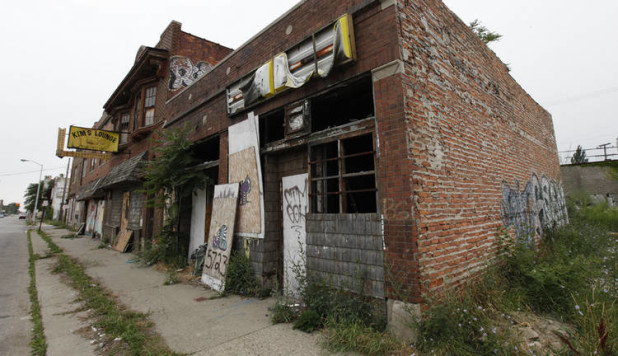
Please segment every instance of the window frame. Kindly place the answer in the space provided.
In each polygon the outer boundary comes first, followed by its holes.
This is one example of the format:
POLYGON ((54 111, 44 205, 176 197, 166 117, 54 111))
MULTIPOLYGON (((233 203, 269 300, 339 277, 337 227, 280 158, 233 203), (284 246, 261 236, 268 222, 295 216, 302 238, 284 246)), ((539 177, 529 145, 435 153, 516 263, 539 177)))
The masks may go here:
POLYGON ((157 90, 157 84, 152 85, 144 85, 135 94, 134 98, 132 118, 133 120, 132 131, 140 130, 138 129, 154 125, 155 121, 157 90))
POLYGON ((309 145, 308 160, 310 213, 317 214, 343 214, 366 213, 379 213, 378 195, 377 148, 375 130, 358 132, 324 141, 316 142, 309 145), (350 211, 352 203, 350 194, 368 193, 373 191, 375 195, 375 206, 364 212, 350 211), (370 135, 371 143, 371 150, 346 154, 344 141, 361 137, 370 135), (373 170, 365 170, 347 171, 346 160, 369 155, 372 155, 373 170), (373 188, 353 189, 346 189, 346 183, 349 179, 373 176, 373 188), (335 142, 337 154, 331 157, 322 153, 320 159, 314 156, 314 150, 323 150, 335 142), (328 195, 337 195, 338 206, 334 209, 330 205, 328 195), (328 182, 337 179, 337 190, 329 192, 328 182), (336 162, 336 174, 329 174, 328 162, 336 162))

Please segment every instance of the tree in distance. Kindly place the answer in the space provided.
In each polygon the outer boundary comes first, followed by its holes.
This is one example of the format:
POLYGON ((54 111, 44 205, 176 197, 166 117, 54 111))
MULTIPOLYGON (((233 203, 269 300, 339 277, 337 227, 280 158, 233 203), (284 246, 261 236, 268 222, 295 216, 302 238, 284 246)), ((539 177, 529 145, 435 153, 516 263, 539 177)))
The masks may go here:
POLYGON ((588 162, 588 158, 586 157, 586 153, 584 149, 579 145, 578 145, 576 150, 572 157, 571 158, 571 164, 577 164, 584 163, 588 162))

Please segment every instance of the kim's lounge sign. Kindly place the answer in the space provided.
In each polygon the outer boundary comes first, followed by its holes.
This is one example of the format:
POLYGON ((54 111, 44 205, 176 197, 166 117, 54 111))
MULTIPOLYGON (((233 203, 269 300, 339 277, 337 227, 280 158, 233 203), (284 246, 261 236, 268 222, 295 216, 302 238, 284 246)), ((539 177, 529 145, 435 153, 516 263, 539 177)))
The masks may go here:
POLYGON ((118 152, 119 138, 119 133, 117 132, 72 126, 70 126, 67 147, 88 150, 108 152, 118 152))
POLYGON ((261 101, 271 97, 289 88, 299 88, 307 82, 314 76, 327 77, 334 67, 352 61, 356 60, 356 54, 352 18, 348 13, 339 18, 332 24, 322 29, 289 50, 278 54, 257 69, 227 88, 227 115, 232 115, 261 101))

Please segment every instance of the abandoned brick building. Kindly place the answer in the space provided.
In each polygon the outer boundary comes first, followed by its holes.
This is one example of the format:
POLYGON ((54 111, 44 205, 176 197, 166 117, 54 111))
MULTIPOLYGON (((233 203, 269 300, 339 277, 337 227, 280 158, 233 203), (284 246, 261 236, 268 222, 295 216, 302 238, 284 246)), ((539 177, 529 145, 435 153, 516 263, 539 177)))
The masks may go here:
MULTIPOLYGON (((145 139, 155 129, 190 127, 189 137, 203 154, 204 167, 219 184, 240 182, 240 210, 236 228, 235 248, 245 248, 257 275, 266 283, 277 280, 294 289, 288 266, 303 252, 307 270, 341 286, 353 284, 356 272, 364 274, 364 292, 378 298, 419 303, 423 293, 456 286, 486 265, 496 251, 496 233, 504 227, 522 241, 541 235, 543 228, 567 221, 560 179, 560 170, 551 116, 518 85, 498 57, 439 0, 344 0, 340 1, 304 0, 247 42, 229 54, 223 50, 200 69, 204 56, 190 56, 193 70, 205 72, 187 82, 175 80, 175 46, 143 49, 134 67, 104 107, 115 129, 128 134, 130 154, 120 153, 109 162, 111 171, 149 149, 145 139), (149 118, 142 98, 148 98, 148 79, 157 84, 154 120, 149 118), (398 296, 394 286, 406 286, 406 297, 398 296), (143 121, 135 123, 133 113, 139 111, 143 121)), ((212 213, 213 187, 192 194, 190 207, 191 249, 207 241, 209 217, 212 213)), ((122 219, 122 196, 140 184, 105 186, 110 173, 102 179, 106 203, 104 225, 117 229, 122 219)), ((147 240, 156 228, 155 214, 136 203, 135 210, 143 219, 132 220, 147 240)), ((133 214, 133 192, 128 198, 133 214)))
POLYGON ((119 151, 109 160, 89 158, 73 160, 69 198, 69 217, 74 225, 85 223, 84 232, 88 235, 115 238, 122 229, 132 230, 134 241, 142 249, 161 225, 162 213, 152 208, 146 208, 146 199, 140 191, 142 187, 140 164, 152 158, 153 154, 152 148, 155 143, 152 139, 167 117, 165 102, 186 86, 197 80, 233 50, 182 31, 180 22, 172 21, 161 35, 159 43, 154 47, 141 47, 138 51, 133 66, 105 104, 102 118, 96 122, 93 128, 120 132, 119 151))

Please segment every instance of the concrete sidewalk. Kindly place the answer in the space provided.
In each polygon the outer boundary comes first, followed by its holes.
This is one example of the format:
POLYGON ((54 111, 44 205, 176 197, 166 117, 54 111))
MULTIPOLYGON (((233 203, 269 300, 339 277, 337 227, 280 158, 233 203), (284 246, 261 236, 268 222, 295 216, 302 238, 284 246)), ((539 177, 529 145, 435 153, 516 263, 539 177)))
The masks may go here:
MULTIPOLYGON (((71 232, 44 225, 43 229, 65 253, 79 260, 86 269, 86 273, 117 296, 121 302, 130 309, 148 314, 150 319, 169 347, 178 352, 197 355, 318 355, 324 354, 319 345, 318 333, 308 334, 293 329, 290 324, 271 324, 269 308, 275 303, 272 298, 262 300, 232 296, 210 300, 216 293, 205 287, 183 284, 164 286, 167 274, 135 263, 129 263, 135 256, 131 254, 124 254, 108 249, 98 249, 100 241, 88 238, 64 239, 60 237, 71 232)), ((79 313, 71 313, 80 306, 71 304, 77 293, 60 281, 60 277, 49 272, 53 259, 37 260, 37 286, 42 306, 45 331, 49 343, 48 355, 85 354, 95 354, 94 341, 74 333, 78 330, 90 329, 79 317, 79 313), (72 349, 67 353, 67 345, 74 345, 72 349)), ((45 256, 45 242, 33 231, 32 237, 34 252, 45 256)))

